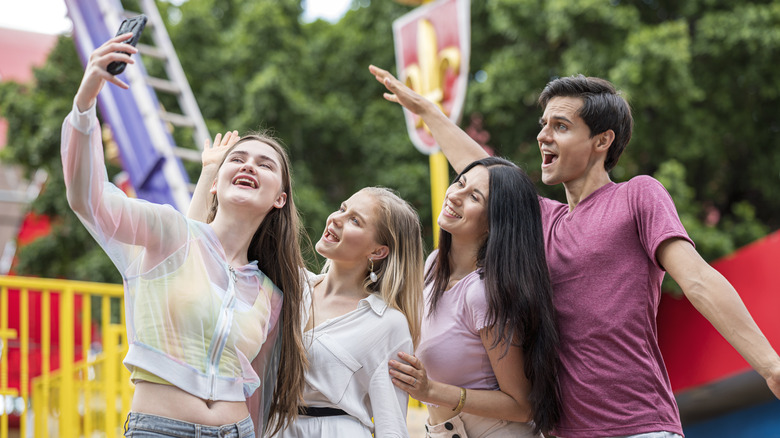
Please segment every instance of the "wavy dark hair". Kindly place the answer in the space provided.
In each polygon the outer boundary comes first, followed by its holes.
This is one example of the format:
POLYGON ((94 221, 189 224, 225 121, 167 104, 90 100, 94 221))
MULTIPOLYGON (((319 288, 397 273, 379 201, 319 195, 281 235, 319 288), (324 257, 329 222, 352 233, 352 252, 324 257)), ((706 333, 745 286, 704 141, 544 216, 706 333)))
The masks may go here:
MULTIPOLYGON (((558 382, 559 357, 558 352, 558 335, 552 300, 552 288, 546 261, 540 209, 536 189, 524 171, 510 161, 494 156, 472 162, 456 177, 455 182, 475 166, 485 166, 489 173, 488 215, 489 233, 477 253, 477 267, 484 282, 488 306, 487 327, 496 332, 493 348, 503 345, 505 354, 511 344, 521 348, 524 361, 524 373, 531 385, 528 399, 532 409, 536 433, 550 431, 560 420, 561 403, 558 382)), ((432 286, 433 292, 430 297, 430 313, 435 312, 437 303, 447 288, 451 271, 449 256, 452 242, 452 234, 442 229, 440 233, 438 254, 426 273, 425 283, 432 286)))
MULTIPOLYGON (((301 270, 304 264, 300 248, 301 241, 306 239, 302 232, 301 221, 292 196, 292 183, 289 158, 281 142, 268 133, 258 132, 243 136, 225 155, 226 158, 232 149, 246 141, 259 141, 272 147, 280 157, 282 192, 287 194, 286 204, 281 208, 272 208, 252 237, 247 254, 249 260, 257 260, 259 268, 281 289, 283 296, 281 315, 282 326, 281 328, 282 344, 276 382, 271 402, 269 421, 262 426, 273 435, 295 419, 298 413, 298 406, 303 400, 304 375, 307 364, 305 349, 302 341, 301 322, 302 294, 305 280, 301 270)), ((213 195, 207 223, 213 221, 218 207, 218 199, 213 195)))

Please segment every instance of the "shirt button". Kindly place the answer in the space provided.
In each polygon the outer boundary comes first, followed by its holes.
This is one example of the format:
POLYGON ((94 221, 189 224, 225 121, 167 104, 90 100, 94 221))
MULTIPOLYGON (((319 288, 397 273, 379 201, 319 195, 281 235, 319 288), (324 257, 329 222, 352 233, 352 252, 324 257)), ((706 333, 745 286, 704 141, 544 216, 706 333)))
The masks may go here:
POLYGON ((455 434, 451 437, 454 438, 460 438, 460 435, 459 434, 455 434))
POLYGON ((446 422, 444 426, 445 426, 446 429, 450 431, 454 429, 454 427, 452 423, 448 422, 446 422))

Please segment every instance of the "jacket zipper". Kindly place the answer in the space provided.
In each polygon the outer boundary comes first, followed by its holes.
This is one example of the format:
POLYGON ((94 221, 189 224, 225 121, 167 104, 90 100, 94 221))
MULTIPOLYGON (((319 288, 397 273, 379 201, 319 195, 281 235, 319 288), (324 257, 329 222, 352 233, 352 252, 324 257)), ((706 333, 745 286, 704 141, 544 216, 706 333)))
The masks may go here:
POLYGON ((234 314, 233 309, 235 301, 235 287, 234 282, 229 282, 228 290, 222 304, 219 316, 209 349, 208 355, 207 374, 209 381, 209 400, 215 400, 216 395, 218 366, 225 346, 227 341, 234 314))

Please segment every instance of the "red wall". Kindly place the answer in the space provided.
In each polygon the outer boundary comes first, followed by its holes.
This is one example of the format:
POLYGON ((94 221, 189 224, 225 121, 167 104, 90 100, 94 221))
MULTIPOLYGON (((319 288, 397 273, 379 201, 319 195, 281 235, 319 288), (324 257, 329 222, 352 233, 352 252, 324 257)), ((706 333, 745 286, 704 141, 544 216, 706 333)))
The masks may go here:
MULTIPOLYGON (((659 310, 658 319, 659 342, 669 374, 673 390, 677 392, 695 387, 750 370, 750 366, 695 309, 685 297, 677 299, 664 293, 659 310)), ((714 268, 724 275, 736 289, 756 322, 775 349, 780 352, 780 230, 712 264, 714 268)))

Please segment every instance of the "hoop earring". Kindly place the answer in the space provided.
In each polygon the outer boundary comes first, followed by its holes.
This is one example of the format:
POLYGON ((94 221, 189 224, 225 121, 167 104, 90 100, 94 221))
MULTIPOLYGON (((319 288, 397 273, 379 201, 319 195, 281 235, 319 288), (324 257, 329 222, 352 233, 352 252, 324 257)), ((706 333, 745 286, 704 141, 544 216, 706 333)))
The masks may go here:
POLYGON ((378 276, 375 271, 374 273, 374 268, 373 259, 369 258, 370 266, 369 268, 370 274, 369 273, 370 282, 373 283, 377 282, 378 278, 378 276))

